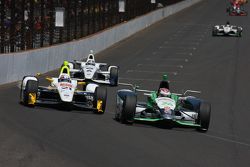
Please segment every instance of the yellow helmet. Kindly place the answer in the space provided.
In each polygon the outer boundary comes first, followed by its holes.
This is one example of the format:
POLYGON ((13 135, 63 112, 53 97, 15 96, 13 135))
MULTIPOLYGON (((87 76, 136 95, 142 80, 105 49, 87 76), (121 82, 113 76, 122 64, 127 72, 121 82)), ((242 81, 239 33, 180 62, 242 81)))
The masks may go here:
POLYGON ((69 62, 68 61, 64 61, 63 64, 64 66, 68 66, 69 64, 69 62))

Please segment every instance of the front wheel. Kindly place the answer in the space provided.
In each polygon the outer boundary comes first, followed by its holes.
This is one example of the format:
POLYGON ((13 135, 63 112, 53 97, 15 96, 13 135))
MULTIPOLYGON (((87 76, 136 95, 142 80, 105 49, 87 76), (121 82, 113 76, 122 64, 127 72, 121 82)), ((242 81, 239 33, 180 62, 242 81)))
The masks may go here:
POLYGON ((126 96, 124 100, 122 110, 120 114, 120 119, 121 123, 128 124, 133 124, 134 120, 135 113, 136 109, 136 105, 137 101, 136 96, 130 95, 132 96, 126 96))
POLYGON ((210 103, 205 102, 201 102, 200 107, 198 111, 198 116, 197 123, 201 126, 197 129, 205 132, 208 130, 210 121, 211 107, 210 103))
POLYGON ((114 67, 111 67, 110 72, 110 81, 112 86, 117 86, 118 84, 118 68, 114 67))
POLYGON ((33 80, 28 80, 25 87, 25 90, 21 90, 23 91, 23 101, 24 105, 27 105, 34 106, 36 101, 38 89, 38 82, 33 80))
POLYGON ((213 30, 212 32, 212 36, 216 36, 217 34, 217 30, 213 30))
POLYGON ((242 31, 238 32, 238 37, 242 37, 242 32, 240 32, 242 31))
POLYGON ((96 87, 95 92, 93 106, 95 108, 94 113, 103 114, 105 111, 106 105, 107 93, 107 89, 103 87, 96 87))

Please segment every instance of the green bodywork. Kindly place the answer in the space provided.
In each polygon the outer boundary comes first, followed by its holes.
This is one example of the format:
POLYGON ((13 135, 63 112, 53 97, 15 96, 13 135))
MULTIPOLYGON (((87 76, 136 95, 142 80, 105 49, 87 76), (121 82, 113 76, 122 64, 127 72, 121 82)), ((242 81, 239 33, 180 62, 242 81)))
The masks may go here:
POLYGON ((180 120, 172 120, 175 122, 180 125, 188 126, 199 127, 200 127, 200 125, 190 121, 180 120))
POLYGON ((146 121, 153 122, 164 120, 163 118, 145 118, 135 117, 134 120, 142 121, 146 121))
MULTIPOLYGON (((148 99, 147 104, 147 108, 149 109, 153 109, 156 104, 156 99, 158 96, 157 97, 157 92, 155 91, 153 92, 152 92, 148 99)), ((179 97, 177 95, 173 94, 171 94, 169 98, 173 99, 174 100, 176 104, 176 108, 180 107, 179 106, 178 104, 179 104, 178 100, 179 102, 179 97)))
MULTIPOLYGON (((154 110, 154 109, 157 104, 156 104, 157 92, 155 91, 153 92, 152 92, 148 98, 147 105, 147 109, 154 110)), ((173 119, 172 121, 180 125, 187 126, 200 127, 200 125, 196 123, 191 121, 181 120, 177 120, 173 119)), ((155 122, 165 120, 164 118, 151 118, 149 117, 145 118, 139 117, 135 117, 134 120, 141 121, 155 122)), ((176 102, 176 109, 179 109, 181 107, 179 101, 179 96, 175 94, 171 94, 170 97, 172 99, 176 102)))
MULTIPOLYGON (((174 122, 175 122, 175 123, 180 125, 187 126, 200 127, 200 125, 190 121, 180 120, 170 120, 174 122)), ((139 121, 143 121, 154 122, 166 120, 163 118, 145 118, 135 117, 134 120, 139 121)))

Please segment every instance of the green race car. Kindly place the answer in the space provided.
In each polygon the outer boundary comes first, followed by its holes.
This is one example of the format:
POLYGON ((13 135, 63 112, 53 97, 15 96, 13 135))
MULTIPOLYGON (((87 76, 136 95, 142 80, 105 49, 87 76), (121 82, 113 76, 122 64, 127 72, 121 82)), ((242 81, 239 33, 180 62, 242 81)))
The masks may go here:
POLYGON ((158 91, 153 91, 138 89, 139 88, 130 84, 124 84, 122 85, 132 86, 133 89, 122 89, 117 91, 117 107, 115 116, 116 120, 126 124, 132 124, 136 121, 144 121, 157 122, 162 121, 174 123, 181 125, 189 126, 199 129, 197 130, 207 131, 209 127, 211 109, 211 105, 207 102, 193 96, 186 96, 186 94, 191 93, 200 93, 197 91, 187 90, 184 94, 171 93, 169 90, 169 85, 167 81, 163 80, 160 84, 158 91), (142 92, 147 98, 147 102, 141 102, 137 101, 138 92, 142 92))

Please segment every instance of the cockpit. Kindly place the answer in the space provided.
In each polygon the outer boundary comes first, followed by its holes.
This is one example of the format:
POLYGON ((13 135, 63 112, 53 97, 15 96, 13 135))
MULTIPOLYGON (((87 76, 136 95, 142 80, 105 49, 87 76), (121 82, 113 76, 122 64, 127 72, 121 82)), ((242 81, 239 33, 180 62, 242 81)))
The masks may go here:
POLYGON ((61 74, 58 79, 58 82, 66 82, 71 83, 71 80, 69 76, 67 75, 61 74))
POLYGON ((95 65, 95 61, 93 60, 88 60, 86 63, 86 65, 93 65, 94 66, 95 65))

